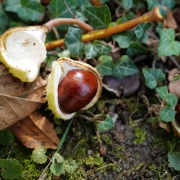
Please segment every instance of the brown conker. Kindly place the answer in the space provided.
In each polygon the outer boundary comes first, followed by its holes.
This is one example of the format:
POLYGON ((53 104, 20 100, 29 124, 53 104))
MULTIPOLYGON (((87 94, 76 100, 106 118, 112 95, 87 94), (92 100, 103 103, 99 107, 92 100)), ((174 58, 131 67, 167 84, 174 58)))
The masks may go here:
POLYGON ((84 107, 93 99, 97 92, 98 86, 98 82, 96 76, 92 73, 88 71, 81 69, 76 69, 69 71, 66 75, 61 81, 58 87, 58 100, 59 106, 61 111, 68 114, 76 112, 80 110, 84 107))

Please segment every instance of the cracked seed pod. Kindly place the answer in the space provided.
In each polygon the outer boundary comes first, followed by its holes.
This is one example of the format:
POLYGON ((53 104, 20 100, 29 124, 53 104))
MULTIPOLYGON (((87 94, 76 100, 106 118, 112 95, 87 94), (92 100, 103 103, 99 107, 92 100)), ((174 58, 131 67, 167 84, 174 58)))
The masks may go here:
POLYGON ((87 109, 91 107, 95 104, 99 97, 101 93, 102 89, 102 83, 101 78, 99 74, 96 69, 89 65, 85 63, 79 61, 75 61, 68 58, 60 58, 56 61, 52 63, 52 71, 48 77, 47 90, 47 99, 49 107, 52 111, 56 117, 61 118, 65 120, 72 118, 78 110, 83 110, 87 109))
POLYGON ((26 82, 31 82, 35 80, 39 72, 40 66, 41 63, 45 60, 46 56, 46 49, 44 45, 45 40, 48 29, 44 26, 30 26, 28 27, 24 27, 12 28, 7 31, 2 35, 0 37, 0 60, 9 70, 13 75, 14 76, 20 79, 21 81, 26 82))

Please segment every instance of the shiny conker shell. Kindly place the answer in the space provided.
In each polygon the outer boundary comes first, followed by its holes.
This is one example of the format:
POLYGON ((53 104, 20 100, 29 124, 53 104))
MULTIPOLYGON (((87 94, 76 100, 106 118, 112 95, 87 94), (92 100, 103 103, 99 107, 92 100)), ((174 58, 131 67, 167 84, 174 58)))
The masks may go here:
POLYGON ((61 81, 58 87, 58 100, 59 106, 62 112, 69 114, 75 112, 79 111, 81 109, 85 106, 93 99, 97 92, 98 86, 98 84, 96 76, 92 73, 85 70, 80 69, 76 69, 68 72, 64 78, 61 81))

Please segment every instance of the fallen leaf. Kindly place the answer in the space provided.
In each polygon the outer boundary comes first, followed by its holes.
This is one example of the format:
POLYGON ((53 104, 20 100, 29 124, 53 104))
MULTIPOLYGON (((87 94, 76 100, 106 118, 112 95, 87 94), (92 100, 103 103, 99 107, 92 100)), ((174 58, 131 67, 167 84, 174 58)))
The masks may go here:
POLYGON ((46 101, 45 98, 45 87, 47 82, 48 81, 43 79, 39 76, 34 82, 30 83, 26 83, 22 82, 17 78, 16 78, 10 73, 8 71, 6 67, 0 63, 0 130, 1 130, 10 126, 20 120, 24 118, 30 114, 36 109, 43 103, 46 101))
POLYGON ((23 119, 10 127, 9 128, 19 140, 25 146, 29 148, 36 148, 40 146, 44 146, 47 148, 53 149, 57 149, 59 142, 60 141, 54 129, 53 128, 53 124, 45 117, 38 111, 36 110, 28 116, 23 119))
POLYGON ((170 28, 177 29, 177 24, 173 16, 171 11, 169 10, 168 9, 166 16, 163 21, 163 22, 164 27, 170 28))
POLYGON ((169 132, 170 132, 168 125, 165 123, 162 122, 162 120, 159 124, 159 126, 169 132))

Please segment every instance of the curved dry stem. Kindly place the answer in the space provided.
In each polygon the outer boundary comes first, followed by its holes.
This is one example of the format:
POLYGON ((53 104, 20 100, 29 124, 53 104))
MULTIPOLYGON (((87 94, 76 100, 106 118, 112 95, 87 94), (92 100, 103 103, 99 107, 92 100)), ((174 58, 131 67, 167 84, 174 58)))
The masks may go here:
POLYGON ((47 27, 49 32, 51 31, 53 27, 63 24, 76 24, 80 26, 82 28, 87 31, 89 31, 93 30, 93 27, 89 25, 84 22, 79 20, 80 19, 65 18, 56 18, 58 19, 53 19, 44 24, 45 27, 47 27))
MULTIPOLYGON (((144 22, 148 22, 159 21, 163 19, 159 11, 159 9, 160 8, 156 7, 152 9, 152 10, 141 16, 131 20, 115 26, 103 29, 97 30, 95 30, 83 35, 82 38, 82 42, 87 42, 92 41, 96 39, 100 39, 103 38, 119 33, 130 29, 133 28, 139 24, 143 23, 144 22)), ((45 44, 47 50, 53 49, 60 46, 64 45, 64 40, 62 39, 60 40, 59 40, 51 42, 45 44)))

